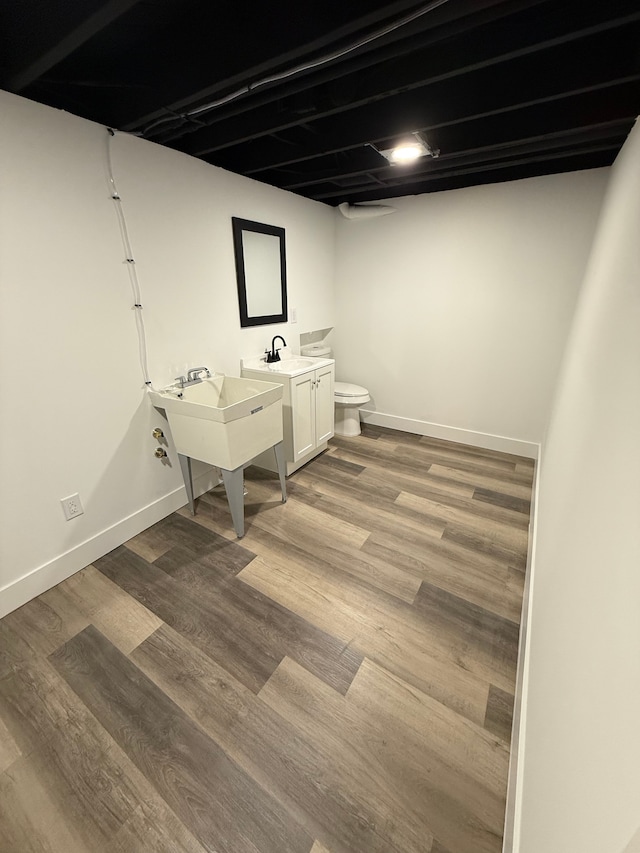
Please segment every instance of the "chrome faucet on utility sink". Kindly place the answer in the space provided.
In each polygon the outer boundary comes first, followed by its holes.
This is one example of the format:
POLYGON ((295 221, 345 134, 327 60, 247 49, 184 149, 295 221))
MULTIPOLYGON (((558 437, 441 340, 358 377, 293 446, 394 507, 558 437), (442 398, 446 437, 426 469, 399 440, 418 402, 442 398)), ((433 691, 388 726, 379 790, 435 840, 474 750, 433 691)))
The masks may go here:
POLYGON ((189 370, 186 378, 182 375, 176 378, 176 383, 182 388, 198 383, 202 382, 204 378, 211 378, 211 373, 207 367, 198 367, 189 370), (205 377, 200 376, 204 373, 205 377))

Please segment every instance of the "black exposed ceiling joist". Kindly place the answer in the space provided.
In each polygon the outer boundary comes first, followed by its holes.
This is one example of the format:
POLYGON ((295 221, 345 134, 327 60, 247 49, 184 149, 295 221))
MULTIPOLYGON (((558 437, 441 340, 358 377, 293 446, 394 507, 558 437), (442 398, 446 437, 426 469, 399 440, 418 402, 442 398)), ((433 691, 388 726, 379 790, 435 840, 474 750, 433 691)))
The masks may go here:
MULTIPOLYGON (((529 154, 538 154, 542 152, 560 151, 569 147, 575 153, 579 147, 589 143, 607 141, 619 146, 626 137, 634 122, 636 116, 632 115, 625 118, 599 124, 502 142, 477 148, 472 148, 441 156, 437 159, 425 161, 422 171, 432 175, 438 172, 450 172, 452 166, 459 167, 529 154)), ((342 172, 336 169, 311 174, 302 180, 277 184, 283 189, 292 191, 314 185, 331 182, 337 183, 341 180, 356 178, 360 176, 375 174, 384 182, 400 173, 412 180, 420 177, 421 171, 416 171, 415 166, 403 168, 385 164, 373 169, 369 168, 342 172)))
POLYGON ((0 35, 0 88, 12 83, 21 95, 108 126, 128 129, 136 116, 151 116, 143 123, 147 137, 192 155, 207 150, 202 160, 327 203, 367 201, 611 164, 640 108, 640 0, 445 0, 435 10, 428 0, 323 0, 300 7, 299 0, 278 0, 278 4, 256 4, 254 0, 213 3, 200 0, 17 0, 2 5, 0 35), (390 148, 401 135, 419 130, 442 155, 436 160, 422 160, 413 169, 391 168, 373 147, 390 148), (173 127, 187 119, 179 113, 168 122, 164 103, 183 113, 230 93, 236 99, 194 117, 193 127, 173 127), (152 129, 153 113, 164 120, 152 129), (249 83, 265 83, 250 91, 249 83))
POLYGON ((463 175, 436 178, 422 183, 417 182, 404 188, 392 187, 368 187, 356 193, 346 189, 341 196, 336 196, 334 200, 324 202, 335 205, 345 201, 352 204, 396 198, 402 196, 453 190, 466 187, 505 182, 565 172, 606 167, 610 166, 614 160, 618 149, 592 152, 568 158, 561 162, 554 160, 525 164, 506 164, 501 168, 463 175))
MULTIPOLYGON (((435 172, 430 175, 408 176, 384 182, 387 190, 399 188, 406 184, 417 185, 425 185, 435 179, 440 180, 459 177, 469 174, 475 175, 484 172, 492 172, 544 162, 555 162, 559 164, 564 160, 619 150, 619 145, 614 143, 604 143, 585 146, 579 149, 565 152, 557 152, 543 153, 535 156, 521 157, 510 160, 454 169, 443 172, 435 172)), ((369 184, 360 188, 351 186, 346 192, 344 188, 337 188, 308 195, 312 198, 323 201, 328 199, 343 198, 347 193, 352 194, 371 189, 369 184)), ((561 167, 558 171, 565 170, 561 167)), ((422 188, 420 192, 426 191, 422 188)))
MULTIPOLYGON (((205 117, 204 123, 209 126, 250 111, 255 121, 258 108, 289 98, 331 82, 367 70, 384 62, 402 57, 462 34, 525 9, 547 3, 549 0, 509 0, 509 2, 496 2, 486 8, 474 8, 468 16, 459 17, 444 25, 429 29, 405 39, 402 33, 395 34, 393 40, 385 39, 383 46, 356 54, 354 58, 347 58, 340 62, 302 77, 295 77, 290 81, 280 83, 277 87, 261 90, 214 111, 205 117)), ((169 131, 162 139, 163 145, 189 132, 203 129, 187 126, 174 134, 169 131)), ((197 154, 197 147, 192 151, 185 146, 185 152, 197 154)), ((415 73, 410 73, 410 82, 415 81, 415 73)))
MULTIPOLYGON (((367 92, 363 86, 365 94, 345 104, 332 106, 309 115, 288 115, 285 111, 284 117, 277 113, 274 121, 272 108, 262 115, 260 109, 225 123, 222 129, 218 127, 199 129, 196 135, 184 144, 174 146, 187 153, 200 157, 242 143, 268 136, 304 124, 308 124, 379 101, 402 90, 403 93, 432 86, 457 77, 463 76, 565 45, 640 21, 640 11, 612 20, 602 21, 598 24, 504 52, 490 54, 479 60, 461 65, 452 69, 410 82, 411 78, 393 84, 393 88, 381 87, 374 81, 367 92)), ((161 141, 166 143, 181 135, 180 130, 166 135, 161 141)), ((493 45, 488 45, 483 48, 493 50, 493 45)))
POLYGON ((86 2, 82 11, 83 17, 70 29, 58 34, 55 30, 47 30, 47 40, 32 46, 32 52, 22 58, 22 63, 11 68, 3 85, 8 91, 20 92, 72 53, 79 47, 134 6, 140 0, 108 0, 95 6, 94 10, 88 14, 90 8, 86 2))
MULTIPOLYGON (((186 112, 217 97, 269 75, 275 70, 294 66, 305 58, 322 55, 331 47, 344 42, 390 19, 397 18, 421 5, 414 0, 396 0, 342 26, 325 33, 312 41, 299 45, 268 60, 248 68, 237 74, 205 84, 201 81, 189 80, 188 68, 180 69, 182 94, 173 98, 161 106, 148 109, 143 113, 126 121, 120 128, 125 131, 140 130, 159 119, 186 112)), ((470 7, 480 8, 506 2, 504 0, 448 0, 432 13, 437 21, 441 21, 467 13, 470 7)))
POLYGON ((207 116, 207 126, 258 108, 286 97, 290 97, 345 76, 368 69, 386 61, 423 48, 465 32, 471 27, 475 28, 495 21, 519 11, 544 4, 548 0, 509 0, 474 12, 469 17, 459 18, 436 28, 435 32, 430 29, 415 36, 400 45, 395 41, 379 49, 365 53, 342 63, 339 71, 334 67, 314 72, 313 77, 296 78, 273 89, 251 94, 251 98, 241 99, 207 116))
MULTIPOLYGON (((487 91, 485 100, 477 96, 473 102, 473 109, 464 110, 455 98, 448 99, 438 108, 429 105, 424 108, 422 116, 416 116, 415 129, 430 137, 435 134, 430 141, 437 147, 437 131, 457 125, 465 125, 502 116, 513 120, 521 111, 540 111, 548 106, 559 104, 558 109, 567 110, 569 122, 575 112, 588 114, 596 108, 605 111, 604 120, 614 119, 628 114, 640 100, 640 74, 561 92, 555 91, 525 100, 494 106, 495 92, 487 91), (621 111, 618 115, 605 115, 618 105, 621 111)), ((206 159, 218 165, 251 176, 262 176, 265 171, 293 165, 343 151, 358 148, 370 143, 381 144, 389 137, 381 137, 379 133, 380 123, 376 112, 367 120, 362 116, 345 128, 339 126, 333 130, 325 129, 318 136, 315 144, 311 140, 305 143, 303 154, 293 145, 290 154, 285 155, 286 147, 271 140, 263 140, 256 152, 240 151, 237 163, 219 157, 206 159)))

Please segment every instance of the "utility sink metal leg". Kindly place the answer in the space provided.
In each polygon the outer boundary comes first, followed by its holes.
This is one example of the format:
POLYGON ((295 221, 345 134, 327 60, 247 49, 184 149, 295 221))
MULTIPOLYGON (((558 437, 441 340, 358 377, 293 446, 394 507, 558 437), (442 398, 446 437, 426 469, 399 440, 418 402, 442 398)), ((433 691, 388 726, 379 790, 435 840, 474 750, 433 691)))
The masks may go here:
POLYGON ((232 517, 234 528, 238 538, 244 537, 244 507, 243 468, 242 466, 232 471, 221 469, 222 476, 232 517))
POLYGON ((287 498, 286 489, 286 466, 284 454, 284 449, 283 440, 273 446, 275 454, 282 495, 282 503, 286 502, 287 498))
POLYGON ((178 454, 181 469, 187 495, 189 508, 192 515, 195 515, 195 504, 193 492, 192 474, 191 467, 191 458, 182 454, 178 454))

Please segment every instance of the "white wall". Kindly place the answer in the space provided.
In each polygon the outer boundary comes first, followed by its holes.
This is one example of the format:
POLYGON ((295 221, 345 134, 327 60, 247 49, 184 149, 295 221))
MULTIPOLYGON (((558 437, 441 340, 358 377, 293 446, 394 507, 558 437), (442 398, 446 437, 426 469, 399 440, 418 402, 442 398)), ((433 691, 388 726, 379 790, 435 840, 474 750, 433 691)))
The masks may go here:
MULTIPOLYGON (((185 502, 175 455, 170 468, 154 458, 151 429, 163 421, 148 403, 143 386, 129 278, 107 175, 106 130, 100 125, 0 92, 0 521, 0 616, 185 502), (59 500, 79 491, 86 513, 68 523, 64 520, 59 500)), ((112 147, 113 167, 128 223, 141 286, 148 338, 150 375, 155 385, 163 385, 190 366, 202 365, 238 376, 240 357, 260 354, 275 334, 282 333, 295 347, 299 330, 333 326, 334 216, 330 208, 228 173, 155 144, 117 134, 112 147), (286 227, 289 303, 298 310, 298 324, 240 330, 231 225, 233 215, 286 227)))
POLYGON ((145 300, 150 357, 155 365, 154 382, 170 381, 194 363, 211 364, 226 374, 239 374, 239 358, 261 354, 275 334, 282 334, 290 345, 297 346, 300 331, 334 325, 333 295, 335 223, 332 209, 209 165, 197 159, 124 135, 117 136, 112 159, 118 188, 123 201, 135 254, 144 260, 137 264, 143 290, 152 297, 145 300), (240 329, 231 226, 231 215, 285 227, 289 307, 297 309, 297 323, 240 329))
POLYGON ((640 816, 640 300, 640 128, 637 124, 613 166, 602 214, 568 342, 544 448, 531 602, 527 704, 524 733, 524 766, 519 853, 616 853, 639 842, 636 833, 640 816))
POLYGON ((529 442, 540 442, 547 421, 554 383, 606 182, 606 168, 392 200, 397 212, 377 219, 340 221, 338 226, 336 303, 339 322, 334 340, 338 377, 368 387, 374 402, 365 407, 388 415, 529 442))
MULTIPOLYGON (((333 210, 227 173, 144 141, 118 135, 113 144, 113 165, 128 221, 143 293, 152 380, 160 385, 196 362, 237 375, 240 357, 255 354, 278 332, 296 344, 297 332, 337 325, 334 343, 342 377, 369 386, 378 409, 396 416, 535 442, 540 441, 608 173, 606 169, 393 201, 399 212, 383 219, 339 221, 335 271, 333 210), (290 304, 298 309, 299 325, 239 329, 230 220, 232 215, 283 225, 287 232, 290 304)), ((184 502, 179 472, 155 460, 150 429, 161 421, 144 396, 127 269, 107 180, 105 131, 102 127, 0 92, 0 612, 6 612, 184 502), (76 491, 81 493, 86 515, 65 523, 58 499, 76 491)), ((640 317, 638 233, 640 222, 640 133, 637 127, 615 165, 567 350, 545 449, 532 605, 519 853, 598 853, 622 850, 637 829, 640 797, 640 475, 640 317)))

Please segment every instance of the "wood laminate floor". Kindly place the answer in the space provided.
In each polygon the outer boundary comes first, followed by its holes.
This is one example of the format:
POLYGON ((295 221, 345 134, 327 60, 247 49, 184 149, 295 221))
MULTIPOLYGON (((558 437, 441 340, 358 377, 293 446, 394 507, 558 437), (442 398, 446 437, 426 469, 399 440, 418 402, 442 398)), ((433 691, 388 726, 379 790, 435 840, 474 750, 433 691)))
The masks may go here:
POLYGON ((533 463, 527 459, 367 426, 359 438, 334 438, 328 451, 288 479, 288 503, 280 504, 278 479, 256 469, 247 470, 246 537, 236 541, 223 491, 215 490, 201 499, 194 519, 186 509, 172 515, 0 621, 0 849, 5 853, 136 853, 142 851, 241 853, 496 853, 501 850, 520 615, 526 557, 533 463))

